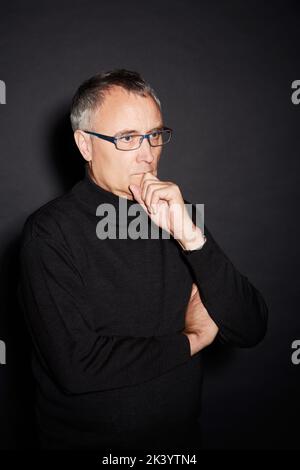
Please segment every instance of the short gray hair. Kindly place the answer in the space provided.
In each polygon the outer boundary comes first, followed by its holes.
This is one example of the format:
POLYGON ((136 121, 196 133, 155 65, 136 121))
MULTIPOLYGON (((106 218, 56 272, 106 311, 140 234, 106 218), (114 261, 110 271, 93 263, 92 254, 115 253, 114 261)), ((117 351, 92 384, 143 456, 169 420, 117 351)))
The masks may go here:
POLYGON ((105 98, 105 92, 115 85, 120 86, 128 91, 144 96, 151 96, 161 112, 161 103, 154 89, 143 78, 138 72, 122 69, 116 69, 106 72, 101 72, 84 81, 77 90, 72 100, 70 112, 70 118, 73 131, 79 129, 84 130, 90 127, 92 113, 101 106, 105 98))

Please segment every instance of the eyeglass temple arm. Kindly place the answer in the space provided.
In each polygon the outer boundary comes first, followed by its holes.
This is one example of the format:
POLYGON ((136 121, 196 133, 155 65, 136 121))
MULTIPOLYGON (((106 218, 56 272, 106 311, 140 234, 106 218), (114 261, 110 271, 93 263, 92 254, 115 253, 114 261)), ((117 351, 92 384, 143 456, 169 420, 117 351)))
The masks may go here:
POLYGON ((106 140, 114 143, 116 139, 117 138, 101 134, 91 131, 86 131, 85 129, 84 133, 85 132, 92 135, 102 138, 104 140, 106 140))

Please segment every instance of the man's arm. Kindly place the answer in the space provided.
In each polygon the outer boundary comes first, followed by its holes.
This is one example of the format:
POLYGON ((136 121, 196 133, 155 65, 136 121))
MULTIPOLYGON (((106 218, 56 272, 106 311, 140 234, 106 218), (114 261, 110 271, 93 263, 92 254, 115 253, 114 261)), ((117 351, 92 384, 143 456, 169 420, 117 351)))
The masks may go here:
POLYGON ((186 335, 180 332, 168 335, 147 337, 109 336, 98 334, 89 322, 87 313, 89 305, 83 280, 68 251, 55 240, 36 236, 22 247, 20 254, 20 282, 18 291, 25 316, 39 359, 48 372, 56 382, 66 393, 75 394, 130 386, 152 379, 189 360, 191 356, 189 340, 186 335))
POLYGON ((185 326, 184 333, 187 335, 190 342, 191 351, 191 355, 195 354, 212 343, 214 340, 219 330, 218 327, 209 314, 203 303, 199 294, 199 290, 196 284, 193 282, 191 294, 185 314, 185 326))
MULTIPOLYGON (((217 337, 222 341, 238 347, 252 347, 259 343, 264 337, 266 332, 268 315, 268 309, 262 295, 250 282, 247 277, 240 273, 218 245, 206 225, 204 223, 204 233, 206 241, 199 250, 186 251, 181 247, 182 255, 192 271, 201 296, 202 301, 211 317, 219 329, 217 337)), ((193 213, 193 221, 195 224, 194 211, 193 213)))
POLYGON ((196 224, 192 213, 192 220, 184 204, 191 204, 183 198, 179 186, 169 181, 161 181, 155 176, 148 172, 143 175, 140 185, 129 185, 134 197, 142 206, 151 219, 158 225, 171 234, 181 247, 183 256, 193 272, 203 302, 209 313, 219 329, 219 337, 233 345, 244 347, 254 346, 265 336, 268 310, 263 298, 257 289, 233 265, 217 244, 206 226, 204 225, 205 236, 208 240, 204 243, 203 235, 199 235, 200 228, 196 224))

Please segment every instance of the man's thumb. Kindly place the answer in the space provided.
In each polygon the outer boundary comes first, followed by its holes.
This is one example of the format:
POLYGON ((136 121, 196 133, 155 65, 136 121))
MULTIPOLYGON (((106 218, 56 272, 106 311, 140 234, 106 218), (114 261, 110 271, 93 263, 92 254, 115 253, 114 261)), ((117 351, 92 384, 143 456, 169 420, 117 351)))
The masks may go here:
POLYGON ((146 206, 141 196, 141 187, 137 185, 131 184, 130 186, 129 184, 129 189, 130 189, 135 199, 138 203, 139 204, 143 207, 147 214, 148 214, 148 211, 146 206))
POLYGON ((137 185, 132 184, 128 186, 130 187, 129 188, 132 193, 134 198, 139 202, 140 202, 140 191, 137 185))

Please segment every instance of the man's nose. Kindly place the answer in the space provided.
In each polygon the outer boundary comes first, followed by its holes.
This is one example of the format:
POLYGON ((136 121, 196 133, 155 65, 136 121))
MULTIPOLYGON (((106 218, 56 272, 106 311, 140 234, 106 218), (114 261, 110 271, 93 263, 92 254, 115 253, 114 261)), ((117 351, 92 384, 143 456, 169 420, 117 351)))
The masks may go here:
POLYGON ((145 160, 149 162, 152 162, 154 158, 152 151, 153 150, 147 138, 144 138, 141 145, 139 149, 139 152, 138 159, 143 160, 145 160))

